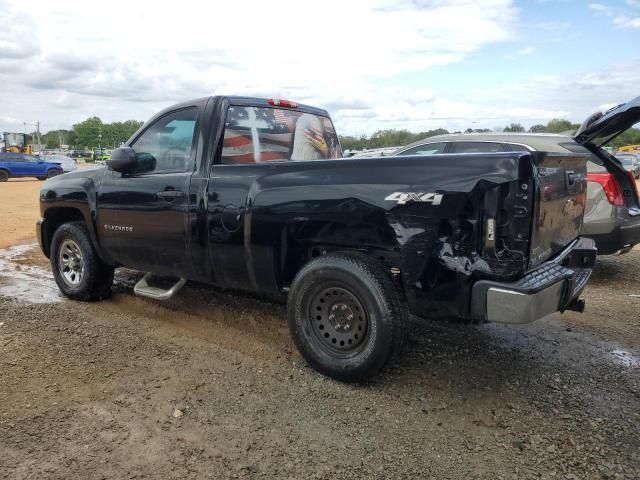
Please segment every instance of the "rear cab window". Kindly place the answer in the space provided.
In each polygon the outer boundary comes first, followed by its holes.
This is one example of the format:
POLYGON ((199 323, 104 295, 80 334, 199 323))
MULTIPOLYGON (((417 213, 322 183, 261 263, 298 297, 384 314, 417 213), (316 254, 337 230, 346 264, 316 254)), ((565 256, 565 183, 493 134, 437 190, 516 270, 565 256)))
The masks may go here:
POLYGON ((330 118, 320 115, 280 108, 245 106, 230 106, 227 111, 220 164, 249 164, 278 161, 316 160, 342 158, 342 153, 336 132, 330 118))

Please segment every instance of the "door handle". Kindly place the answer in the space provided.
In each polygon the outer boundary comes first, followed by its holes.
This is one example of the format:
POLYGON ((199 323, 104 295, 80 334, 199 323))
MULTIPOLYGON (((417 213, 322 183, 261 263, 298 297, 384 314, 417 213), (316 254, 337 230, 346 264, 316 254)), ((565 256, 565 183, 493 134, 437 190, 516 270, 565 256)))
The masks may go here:
POLYGON ((180 198, 184 196, 184 194, 182 191, 174 190, 165 190, 163 191, 157 192, 157 194, 158 198, 162 198, 168 201, 171 201, 177 198, 180 198))

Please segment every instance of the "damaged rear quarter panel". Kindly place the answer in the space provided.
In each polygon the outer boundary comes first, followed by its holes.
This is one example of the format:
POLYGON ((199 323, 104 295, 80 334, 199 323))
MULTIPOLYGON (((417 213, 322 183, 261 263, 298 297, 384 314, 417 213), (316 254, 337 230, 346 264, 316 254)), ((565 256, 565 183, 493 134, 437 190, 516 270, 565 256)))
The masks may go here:
POLYGON ((332 161, 294 162, 271 167, 268 175, 258 177, 251 189, 247 203, 250 231, 245 237, 248 267, 257 285, 287 285, 313 249, 364 251, 381 259, 387 266, 399 268, 411 312, 423 316, 434 314, 465 316, 468 311, 469 291, 473 278, 493 275, 491 264, 483 258, 481 248, 484 193, 502 184, 518 180, 523 175, 528 178, 531 161, 529 155, 521 153, 505 153, 456 156, 394 157, 332 161), (416 194, 406 202, 399 201, 399 194, 416 194), (438 202, 428 193, 442 195, 438 202), (269 265, 276 264, 275 272, 271 275, 269 265))

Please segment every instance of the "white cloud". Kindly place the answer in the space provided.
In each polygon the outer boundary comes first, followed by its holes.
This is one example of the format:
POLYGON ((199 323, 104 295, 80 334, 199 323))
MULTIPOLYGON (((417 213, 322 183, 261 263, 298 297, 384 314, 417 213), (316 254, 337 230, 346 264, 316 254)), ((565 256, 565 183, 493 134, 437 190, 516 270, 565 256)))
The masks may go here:
MULTIPOLYGON (((640 17, 635 12, 624 9, 616 8, 597 3, 593 3, 589 5, 589 9, 593 11, 604 15, 607 17, 612 18, 613 25, 620 28, 640 28, 640 17)), ((640 0, 627 0, 626 4, 631 7, 640 7, 640 0)))
POLYGON ((610 8, 604 5, 597 3, 592 3, 590 4, 589 5, 589 9, 596 12, 602 12, 606 14, 607 14, 611 11, 610 8))
POLYGON ((514 60, 520 57, 530 55, 534 53, 537 49, 533 46, 529 46, 514 51, 513 53, 505 55, 504 58, 508 60, 514 60))
POLYGON ((614 25, 621 27, 634 28, 640 28, 640 17, 635 18, 631 18, 620 16, 615 17, 613 21, 614 25))
MULTIPOLYGON (((377 85, 403 74, 427 70, 434 66, 460 62, 487 45, 512 39, 516 10, 509 0, 399 0, 328 0, 313 8, 297 0, 237 2, 204 2, 185 0, 168 9, 157 2, 113 0, 107 6, 83 0, 34 0, 27 8, 21 0, 0 0, 0 80, 4 92, 14 92, 10 98, 3 94, 2 112, 18 118, 41 119, 46 128, 54 128, 80 120, 86 113, 99 115, 108 120, 146 117, 156 108, 192 97, 214 94, 239 94, 289 97, 333 110, 361 111, 380 97, 377 85)), ((413 102, 434 97, 431 91, 416 92, 413 102)))
POLYGON ((529 46, 516 51, 517 54, 520 55, 529 55, 535 52, 536 50, 536 48, 531 46, 529 46))
MULTIPOLYGON (((41 121, 43 130, 65 128, 94 114, 108 121, 146 118, 172 103, 194 97, 216 94, 239 94, 287 98, 329 109, 340 132, 348 134, 368 133, 383 128, 407 128, 420 131, 443 126, 452 130, 487 127, 518 121, 528 125, 563 116, 578 122, 600 104, 624 101, 633 96, 640 81, 640 61, 631 61, 625 66, 603 66, 602 71, 568 76, 532 76, 527 82, 503 83, 489 90, 476 90, 472 77, 453 97, 436 89, 404 82, 410 76, 428 79, 430 69, 455 63, 475 61, 473 55, 492 44, 520 41, 518 11, 509 0, 327 0, 314 8, 298 0, 235 2, 203 2, 184 0, 167 9, 160 2, 113 0, 107 6, 84 0, 33 0, 26 9, 21 0, 0 0, 0 84, 2 88, 0 130, 22 128, 22 122, 41 121)), ((513 47, 513 55, 524 56, 537 52, 534 46, 513 47)), ((549 27, 565 29, 564 23, 549 27)))

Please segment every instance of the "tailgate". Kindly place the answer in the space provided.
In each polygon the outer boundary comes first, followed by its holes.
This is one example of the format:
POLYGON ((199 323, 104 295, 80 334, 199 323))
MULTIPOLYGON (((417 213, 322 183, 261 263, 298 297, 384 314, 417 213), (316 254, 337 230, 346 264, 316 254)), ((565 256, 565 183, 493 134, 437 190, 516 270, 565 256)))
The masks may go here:
POLYGON ((586 199, 586 180, 587 162, 590 156, 586 154, 562 154, 539 152, 533 152, 532 156, 536 167, 535 190, 536 200, 535 205, 529 267, 534 268, 557 253, 578 237, 582 225, 586 199))

